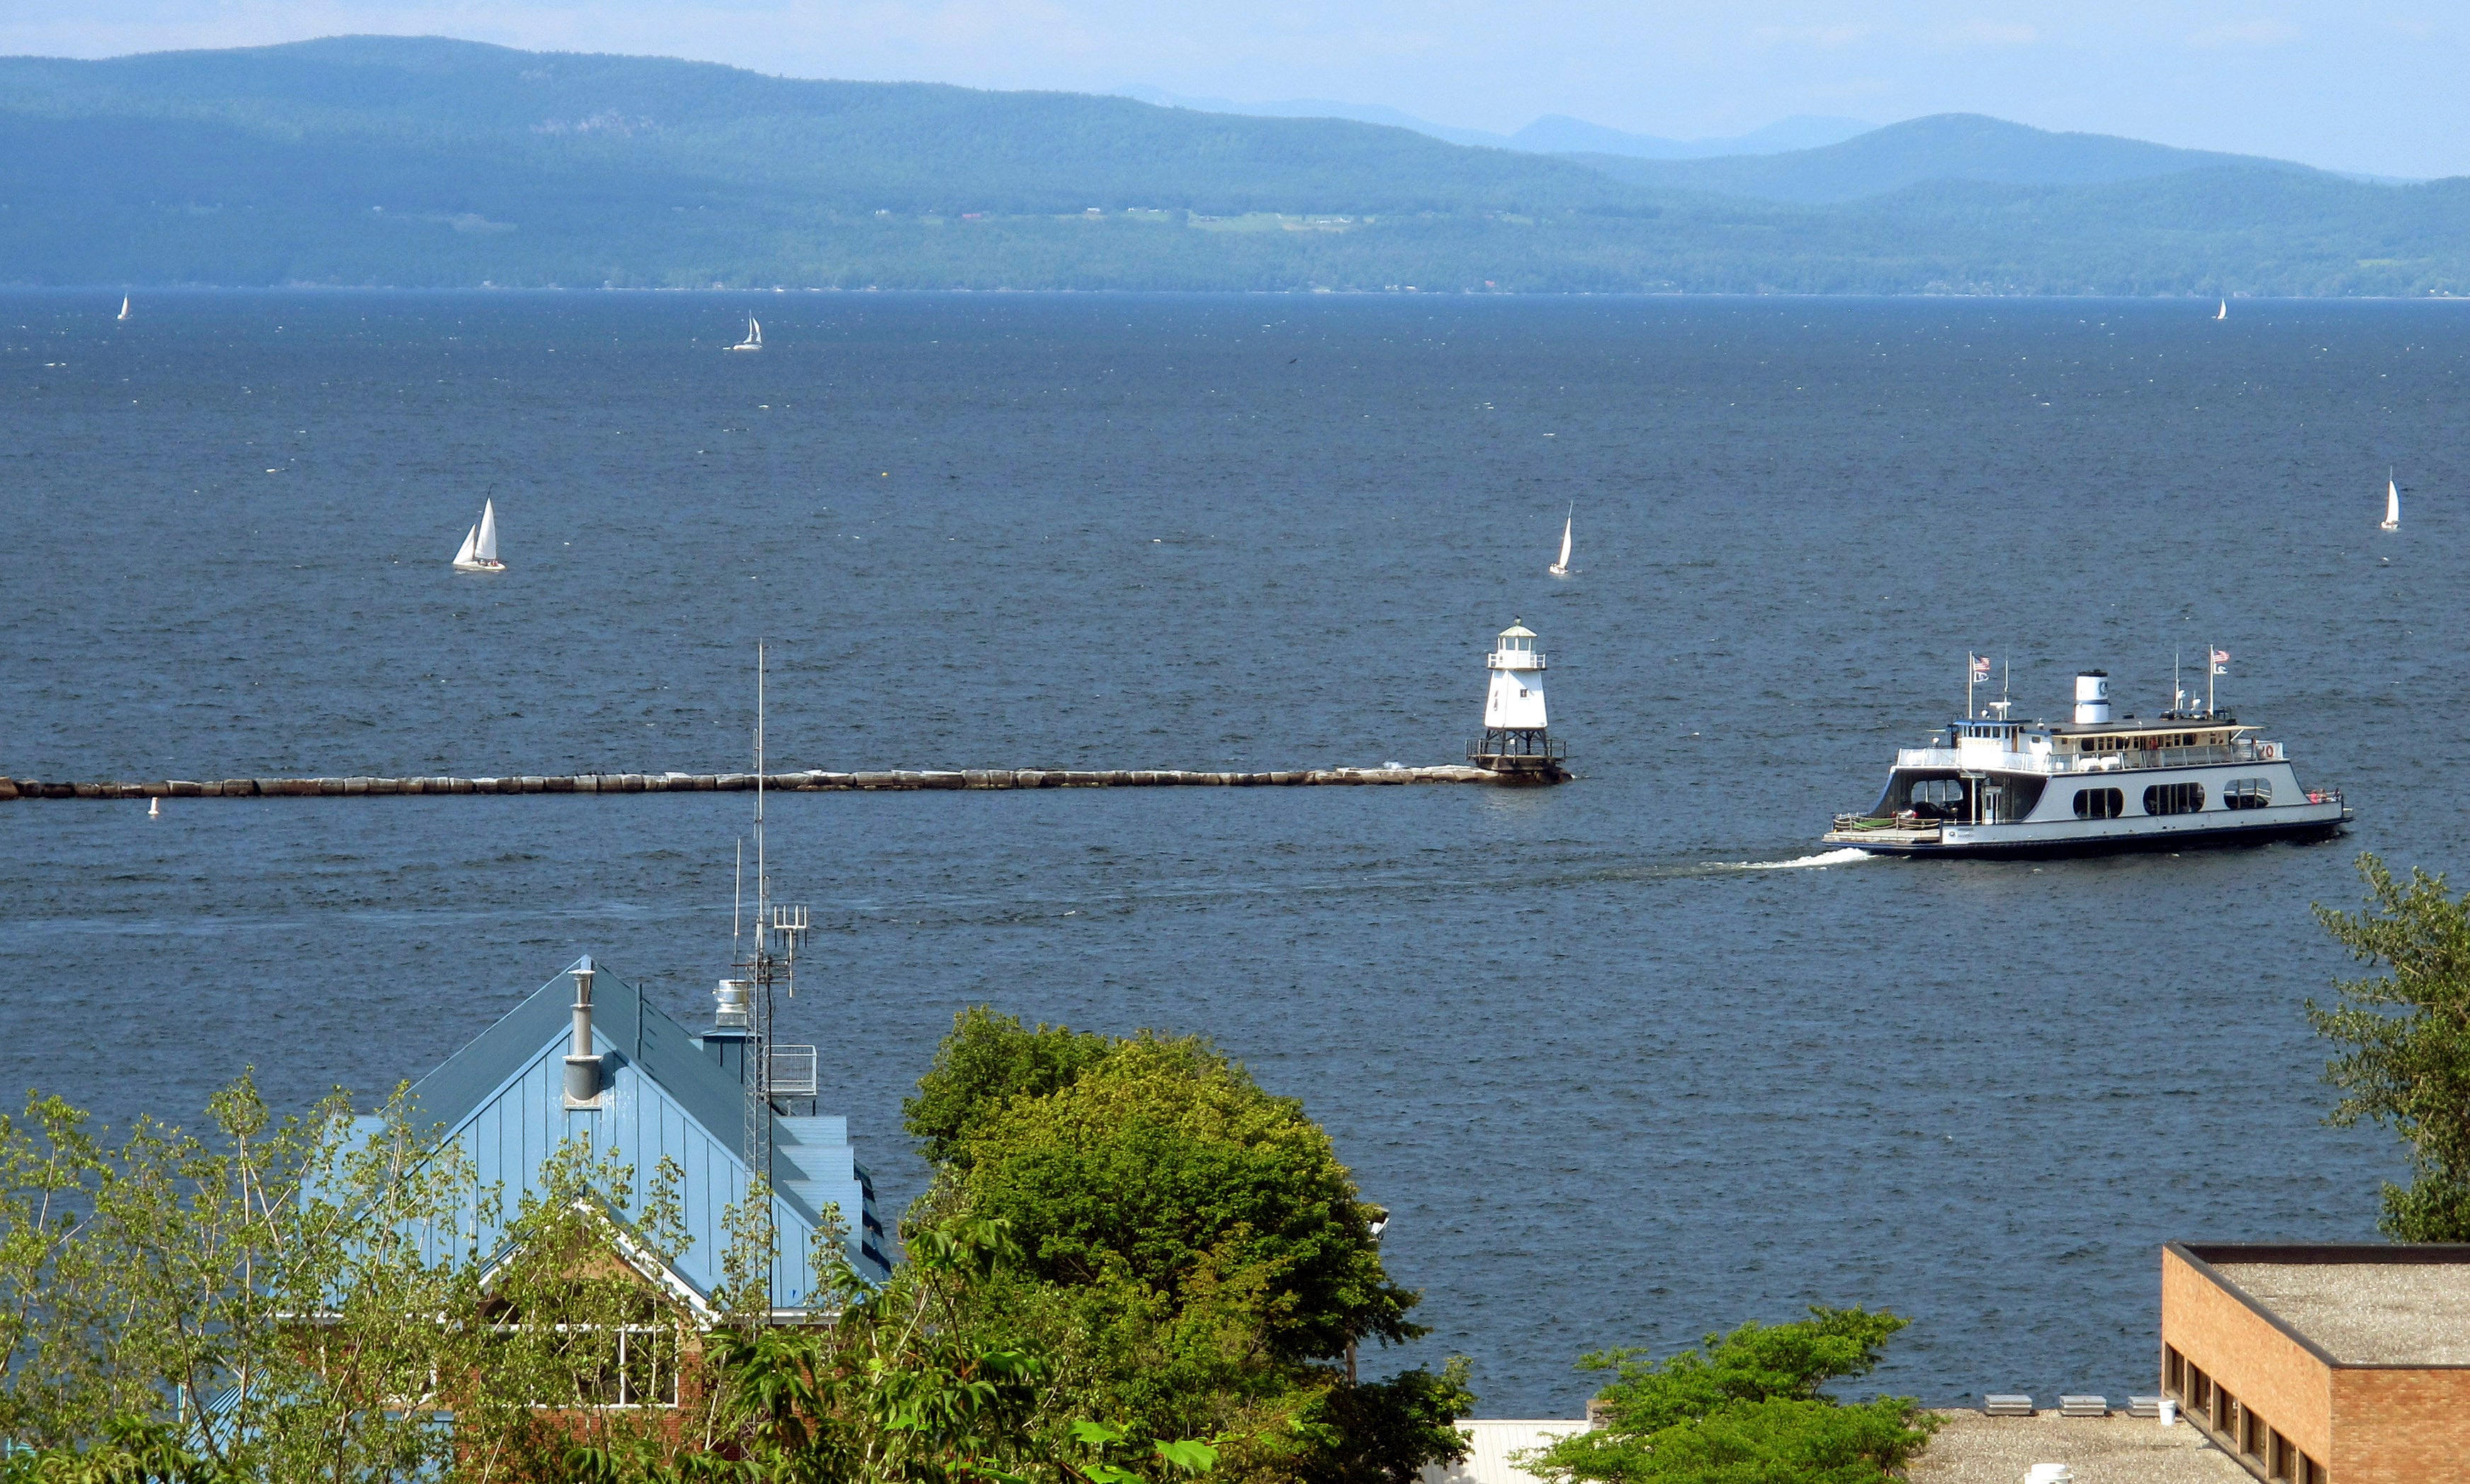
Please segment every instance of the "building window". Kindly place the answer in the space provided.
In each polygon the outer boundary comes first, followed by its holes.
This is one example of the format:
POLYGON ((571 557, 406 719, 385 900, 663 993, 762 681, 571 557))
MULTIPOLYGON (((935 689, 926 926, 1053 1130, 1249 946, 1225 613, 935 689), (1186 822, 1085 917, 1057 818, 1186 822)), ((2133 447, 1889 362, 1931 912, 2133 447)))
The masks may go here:
POLYGON ((2223 805, 2230 809, 2246 809, 2270 807, 2272 797, 2270 780, 2262 778, 2232 779, 2224 790, 2223 805))
MULTIPOLYGON (((531 1405, 555 1411, 572 1407, 673 1408, 679 1405, 678 1336, 668 1326, 629 1324, 611 1327, 593 1325, 551 1325, 556 1368, 571 1376, 572 1393, 536 1398, 531 1405)), ((499 1326, 503 1341, 514 1341, 519 1332, 514 1325, 499 1326)))
POLYGON ((2185 1389, 2185 1363, 2183 1357, 2175 1348, 2164 1345, 2163 1388, 2165 1393, 2183 1400, 2185 1389))
POLYGON ((2241 1406, 2238 1432, 2241 1453, 2262 1462, 2266 1449, 2266 1440, 2269 1430, 2261 1420, 2248 1408, 2241 1406))
POLYGON ((2201 783, 2184 782, 2150 786, 2143 793, 2144 813, 2155 816, 2173 815, 2202 811, 2204 806, 2204 791, 2201 783))
POLYGON ((2269 1433, 2266 1456, 2268 1477, 2276 1480, 2292 1480, 2294 1450, 2286 1438, 2275 1429, 2269 1433))
POLYGON ((2076 817, 2084 819, 2108 819, 2120 817, 2123 812, 2123 796, 2121 790, 2114 788, 2098 789, 2078 789, 2074 795, 2073 805, 2076 817))

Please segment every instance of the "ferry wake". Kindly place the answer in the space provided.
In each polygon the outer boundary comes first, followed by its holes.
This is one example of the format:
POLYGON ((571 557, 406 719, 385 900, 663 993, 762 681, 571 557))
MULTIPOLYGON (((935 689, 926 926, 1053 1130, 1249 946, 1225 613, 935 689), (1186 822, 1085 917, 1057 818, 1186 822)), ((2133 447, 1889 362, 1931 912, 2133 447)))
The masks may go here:
MULTIPOLYGON (((1924 748, 1899 749, 1880 797, 1866 813, 1838 815, 1823 842, 1875 853, 1929 856, 2040 857, 2334 837, 2353 819, 2338 789, 2302 789, 2284 747, 2214 708, 2209 695, 2179 695, 2177 707, 2153 720, 2111 719, 2107 673, 2097 670, 2079 673, 2071 723, 2014 721, 2004 698, 1951 723, 1924 748)), ((2211 673, 2221 674, 2228 655, 2213 650, 2211 673)), ((1987 679, 1987 661, 1974 659, 1972 680, 1987 679)))

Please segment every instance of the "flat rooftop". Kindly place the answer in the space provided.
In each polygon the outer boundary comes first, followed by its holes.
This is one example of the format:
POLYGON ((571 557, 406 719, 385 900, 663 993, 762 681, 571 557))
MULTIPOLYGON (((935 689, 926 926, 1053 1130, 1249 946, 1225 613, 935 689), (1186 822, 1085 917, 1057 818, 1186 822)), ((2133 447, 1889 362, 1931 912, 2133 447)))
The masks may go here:
POLYGON ((2254 1484, 2251 1475, 2185 1422, 2164 1428, 2155 1419, 2138 1419, 2116 1413, 2101 1418, 2065 1418, 2051 1410, 2027 1418, 1992 1418, 1972 1410, 1941 1412, 1946 1423, 1908 1468, 1909 1484, 2017 1484, 2035 1463, 2063 1463, 2071 1469, 2074 1484, 2254 1484))
POLYGON ((2297 1263, 2214 1261, 2211 1267, 2262 1307, 2343 1364, 2470 1365, 2470 1264, 2344 1262, 2297 1263))

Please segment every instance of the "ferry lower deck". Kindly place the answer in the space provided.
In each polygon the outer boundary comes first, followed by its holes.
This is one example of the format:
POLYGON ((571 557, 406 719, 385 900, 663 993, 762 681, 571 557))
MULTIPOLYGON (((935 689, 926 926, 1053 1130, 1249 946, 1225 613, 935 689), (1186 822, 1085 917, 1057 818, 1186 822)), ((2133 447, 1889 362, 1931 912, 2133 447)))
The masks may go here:
POLYGON ((2055 821, 2039 823, 1955 823, 1831 830, 1823 837, 1826 844, 1881 854, 2036 859, 2151 850, 2176 850, 2281 842, 2321 842, 2339 835, 2349 819, 2349 812, 2336 797, 2328 801, 2249 811, 2094 822, 2055 821))

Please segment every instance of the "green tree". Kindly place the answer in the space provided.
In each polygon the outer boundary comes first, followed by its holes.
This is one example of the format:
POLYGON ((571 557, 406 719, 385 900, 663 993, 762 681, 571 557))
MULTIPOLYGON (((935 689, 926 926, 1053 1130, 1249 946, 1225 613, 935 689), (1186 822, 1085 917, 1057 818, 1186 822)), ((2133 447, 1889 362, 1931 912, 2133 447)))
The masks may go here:
POLYGON ((987 1007, 973 1007, 959 1013, 914 1095, 903 1101, 904 1125, 931 1164, 944 1165, 963 1160, 966 1138, 1001 1112, 1016 1097, 1044 1097, 1075 1081, 1084 1070, 1109 1055, 1116 1044, 1106 1036, 1042 1024, 1029 1031, 1015 1018, 999 1015, 987 1007))
POLYGON ((274 1120, 245 1077, 210 1101, 211 1137, 201 1138, 142 1120, 112 1148, 86 1132, 82 1116, 57 1100, 31 1097, 22 1120, 0 1120, 0 1428, 52 1473, 136 1478, 323 1480, 391 1479, 452 1464, 452 1446, 429 1410, 438 1376, 454 1374, 475 1283, 456 1235, 472 1227, 470 1168, 422 1138, 402 1091, 373 1119, 356 1119, 339 1094, 299 1118, 274 1120))
POLYGON ((1141 1440, 1228 1439, 1217 1465, 1231 1477, 1406 1479, 1429 1462, 1464 1451, 1451 1418, 1471 1403, 1461 1367, 1438 1377, 1417 1369, 1377 1385, 1352 1386, 1339 1362, 1357 1342, 1397 1343, 1424 1333, 1406 1317, 1419 1296, 1388 1280, 1369 1226, 1372 1216, 1328 1137, 1294 1100, 1271 1097, 1240 1066, 1199 1038, 1105 1039, 979 1011, 963 1013, 910 1109, 910 1128, 940 1159, 938 1182, 912 1218, 927 1227, 959 1216, 1002 1221, 1022 1249, 1017 1270, 985 1288, 986 1310, 1049 1358, 1061 1414, 1141 1440))
POLYGON ((2368 903, 2354 914, 2316 906, 2319 920, 2360 962, 2382 966, 2382 974, 2335 984, 2341 1000, 2329 1009, 2310 999, 2306 1010, 2317 1032, 2342 1049, 2327 1065, 2324 1078, 2342 1093, 2328 1120, 2344 1127, 2365 1119, 2391 1128, 2407 1145, 2412 1178, 2407 1187, 2385 1182, 2380 1229, 2404 1242, 2470 1241, 2470 899, 2451 896, 2444 877, 2413 869, 2406 886, 2371 852, 2357 861, 2368 903))
POLYGON ((1752 1321, 1658 1362, 1632 1349, 1614 1349, 1582 1356, 1580 1368, 1616 1374, 1597 1396, 1608 1415, 1604 1426, 1522 1455, 1522 1466, 1557 1484, 1882 1484, 1925 1444, 1935 1423, 1909 1399, 1880 1396, 1866 1403, 1844 1404, 1821 1393, 1828 1381, 1867 1375, 1879 1363, 1885 1340, 1909 1322, 1891 1313, 1812 1307, 1810 1319, 1768 1327, 1752 1321))
POLYGON ((576 1138, 554 1148, 518 1198, 514 1217, 481 1259, 475 1301, 453 1319, 471 1343, 438 1389, 452 1412, 459 1464, 474 1483, 560 1477, 573 1449, 672 1466, 705 1445, 696 1428, 674 1424, 714 1402, 699 1384, 693 1358, 703 1326, 689 1300, 661 1276, 690 1242, 682 1217, 683 1170, 665 1158, 653 1171, 640 1214, 627 1205, 635 1172, 618 1156, 576 1138))

